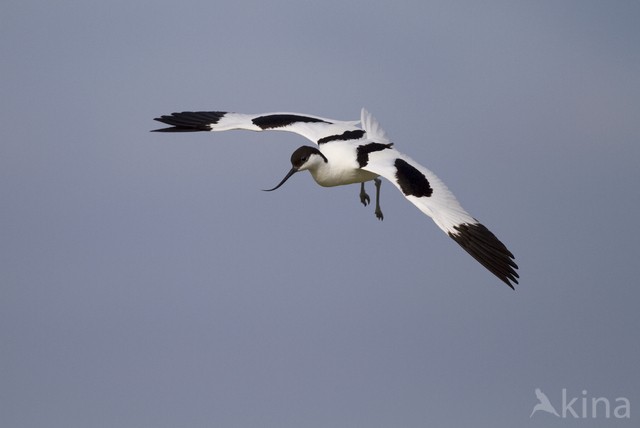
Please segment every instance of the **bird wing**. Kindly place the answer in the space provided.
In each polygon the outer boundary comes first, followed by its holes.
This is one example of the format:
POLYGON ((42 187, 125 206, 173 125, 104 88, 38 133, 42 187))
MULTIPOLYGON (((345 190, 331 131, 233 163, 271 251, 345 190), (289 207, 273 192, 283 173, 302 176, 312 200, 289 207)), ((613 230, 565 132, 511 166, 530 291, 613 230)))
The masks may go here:
POLYGON ((384 177, 395 185, 409 201, 434 220, 437 225, 482 265, 512 288, 511 282, 518 283, 517 265, 513 261, 514 256, 497 237, 462 208, 456 197, 434 173, 398 151, 389 144, 386 135, 374 117, 363 109, 362 114, 362 122, 367 135, 367 141, 359 147, 361 152, 366 152, 366 156, 359 159, 361 168, 384 177))
POLYGON ((365 131, 356 126, 360 121, 340 121, 309 115, 294 113, 269 113, 252 115, 229 112, 207 111, 200 112, 181 112, 163 116, 153 119, 171 126, 172 127, 153 130, 157 132, 185 132, 208 131, 222 131, 236 129, 242 129, 256 131, 276 130, 297 133, 319 145, 332 141, 345 141, 363 139, 365 131))

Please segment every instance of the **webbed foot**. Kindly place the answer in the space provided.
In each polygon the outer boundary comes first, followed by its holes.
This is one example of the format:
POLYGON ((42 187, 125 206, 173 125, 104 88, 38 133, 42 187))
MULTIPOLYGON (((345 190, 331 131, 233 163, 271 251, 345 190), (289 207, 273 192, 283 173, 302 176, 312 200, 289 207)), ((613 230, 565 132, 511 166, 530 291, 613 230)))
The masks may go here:
POLYGON ((370 199, 369 195, 365 192, 364 186, 364 182, 362 183, 361 184, 360 199, 362 204, 366 207, 369 202, 370 204, 370 199))

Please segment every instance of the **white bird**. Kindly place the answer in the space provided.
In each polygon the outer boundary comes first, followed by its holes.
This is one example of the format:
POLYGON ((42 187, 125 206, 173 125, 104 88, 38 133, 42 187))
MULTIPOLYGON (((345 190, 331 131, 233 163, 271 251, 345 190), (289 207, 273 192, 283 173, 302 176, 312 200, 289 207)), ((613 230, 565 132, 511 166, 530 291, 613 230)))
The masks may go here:
POLYGON ((222 131, 236 129, 259 131, 273 130, 293 132, 303 136, 315 143, 318 147, 302 146, 291 155, 292 168, 282 181, 273 190, 277 189, 296 172, 308 170, 318 184, 325 187, 361 183, 360 200, 366 206, 370 199, 364 190, 364 182, 374 180, 376 187, 376 215, 381 221, 383 217, 379 204, 380 176, 389 180, 402 192, 404 196, 424 213, 433 219, 438 226, 487 269, 513 289, 511 282, 518 284, 517 265, 513 262, 514 256, 496 236, 464 210, 454 195, 436 175, 393 147, 386 134, 374 117, 363 108, 360 121, 337 121, 316 116, 294 113, 270 113, 253 115, 228 112, 181 112, 153 119, 173 127, 154 130, 160 132, 222 131), (357 127, 358 122, 362 124, 362 128, 357 127))

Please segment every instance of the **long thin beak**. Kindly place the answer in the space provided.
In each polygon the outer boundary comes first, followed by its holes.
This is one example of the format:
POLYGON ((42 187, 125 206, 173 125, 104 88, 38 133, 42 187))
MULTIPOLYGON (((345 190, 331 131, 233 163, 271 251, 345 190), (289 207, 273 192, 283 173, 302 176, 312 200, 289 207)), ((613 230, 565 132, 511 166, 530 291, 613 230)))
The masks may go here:
POLYGON ((295 167, 293 167, 284 178, 277 186, 272 189, 262 191, 272 191, 277 189, 283 185, 292 175, 298 171, 299 170, 295 167))

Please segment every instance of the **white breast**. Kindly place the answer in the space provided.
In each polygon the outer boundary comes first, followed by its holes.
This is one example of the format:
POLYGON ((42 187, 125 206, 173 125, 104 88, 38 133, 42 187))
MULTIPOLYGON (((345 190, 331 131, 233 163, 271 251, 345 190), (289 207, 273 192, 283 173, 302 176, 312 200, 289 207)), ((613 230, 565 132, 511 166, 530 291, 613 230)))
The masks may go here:
MULTIPOLYGON (((343 141, 323 144, 319 149, 327 159, 328 162, 322 164, 317 168, 310 171, 315 181, 320 185, 324 187, 331 187, 365 182, 372 180, 379 175, 362 169, 361 170, 356 160, 356 150, 357 144, 347 144, 343 141)), ((362 144, 361 140, 358 144, 362 144)))

